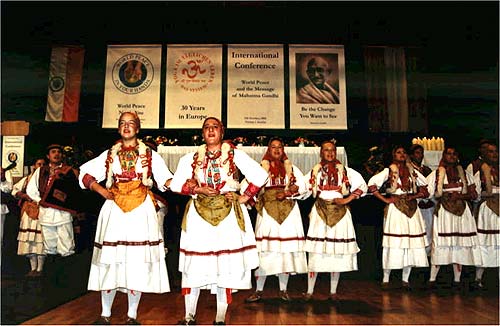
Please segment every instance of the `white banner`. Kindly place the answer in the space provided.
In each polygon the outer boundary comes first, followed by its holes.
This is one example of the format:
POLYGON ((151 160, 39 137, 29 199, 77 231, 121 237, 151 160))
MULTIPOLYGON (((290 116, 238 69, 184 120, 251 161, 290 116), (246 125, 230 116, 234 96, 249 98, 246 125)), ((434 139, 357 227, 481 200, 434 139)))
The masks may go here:
POLYGON ((3 136, 2 153, 2 160, 1 164, 4 169, 11 166, 15 166, 10 170, 12 177, 24 177, 24 152, 25 136, 3 136))
POLYGON ((227 98, 227 124, 229 128, 281 129, 285 127, 284 119, 285 115, 284 104, 284 68, 283 45, 228 45, 228 75, 227 98))
POLYGON ((167 49, 167 64, 165 128, 200 128, 203 120, 207 117, 212 116, 221 119, 222 67, 222 45, 218 44, 212 45, 176 45, 168 44, 167 49))
POLYGON ((347 129, 346 94, 344 46, 340 45, 289 45, 290 82, 290 129, 347 129))
POLYGON ((119 115, 123 112, 132 111, 137 113, 141 120, 141 128, 159 128, 159 108, 160 86, 161 64, 161 45, 108 45, 104 99, 103 117, 102 128, 117 128, 119 115))

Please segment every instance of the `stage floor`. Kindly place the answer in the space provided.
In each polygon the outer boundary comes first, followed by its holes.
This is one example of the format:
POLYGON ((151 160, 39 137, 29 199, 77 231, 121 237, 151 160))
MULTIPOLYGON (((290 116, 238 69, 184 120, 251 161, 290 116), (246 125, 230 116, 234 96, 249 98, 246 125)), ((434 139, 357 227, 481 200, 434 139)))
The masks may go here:
MULTIPOLYGON (((289 293, 294 300, 289 303, 282 302, 278 297, 278 283, 275 277, 268 277, 263 298, 260 302, 248 304, 243 301, 253 291, 247 290, 233 294, 233 302, 229 307, 226 320, 227 324, 251 325, 274 324, 286 325, 307 324, 419 324, 423 325, 434 324, 451 324, 455 325, 472 324, 499 325, 499 305, 498 288, 479 292, 471 292, 465 287, 460 290, 454 290, 447 284, 441 284, 435 292, 420 287, 408 293, 398 288, 382 291, 378 281, 348 280, 341 280, 338 288, 339 300, 334 302, 328 300, 329 278, 326 273, 319 276, 313 300, 305 303, 301 298, 301 293, 306 287, 306 275, 291 276, 289 284, 289 293)), ((78 298, 23 323, 27 325, 43 325, 90 324, 95 321, 101 311, 99 292, 90 292, 78 298)), ((160 325, 172 325, 184 317, 184 301, 179 288, 170 293, 162 294, 143 294, 139 308, 137 319, 143 324, 160 325)), ((215 316, 216 308, 215 296, 206 291, 202 291, 198 304, 197 315, 197 324, 212 324, 215 316)), ((126 321, 127 305, 127 296, 122 293, 117 293, 113 307, 112 324, 122 324, 126 321)), ((395 280, 393 284, 397 287, 399 281, 395 280)))

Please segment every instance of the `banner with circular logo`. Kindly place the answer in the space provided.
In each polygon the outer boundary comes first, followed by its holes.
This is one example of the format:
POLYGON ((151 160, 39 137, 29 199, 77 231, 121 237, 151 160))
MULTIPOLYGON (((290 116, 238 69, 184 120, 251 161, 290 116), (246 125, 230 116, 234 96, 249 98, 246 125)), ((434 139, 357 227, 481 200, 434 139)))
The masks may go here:
POLYGON ((105 85, 103 117, 102 128, 117 128, 118 118, 122 112, 131 111, 137 113, 141 120, 141 128, 159 128, 159 106, 161 62, 161 45, 109 45, 108 48, 105 85))
POLYGON ((221 118, 222 58, 222 45, 182 45, 168 44, 167 49, 166 103, 165 122, 165 128, 200 128, 203 120, 210 116, 221 118))

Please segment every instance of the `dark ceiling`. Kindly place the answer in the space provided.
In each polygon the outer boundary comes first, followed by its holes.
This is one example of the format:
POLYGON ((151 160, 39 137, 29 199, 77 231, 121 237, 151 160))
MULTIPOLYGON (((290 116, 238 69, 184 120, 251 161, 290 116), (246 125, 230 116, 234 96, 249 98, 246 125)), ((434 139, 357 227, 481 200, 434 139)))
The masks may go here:
POLYGON ((52 44, 63 43, 83 44, 88 50, 105 47, 109 43, 225 43, 268 43, 345 44, 346 50, 355 52, 367 45, 399 45, 424 48, 428 56, 433 56, 429 69, 446 64, 459 67, 465 65, 470 69, 481 69, 486 65, 498 64, 499 24, 499 1, 444 1, 440 2, 422 1, 418 2, 398 1, 354 1, 340 2, 334 1, 306 2, 300 1, 214 2, 112 1, 96 2, 55 1, 49 2, 1 1, 2 17, 2 51, 29 51, 34 55, 38 50, 45 55, 52 44))

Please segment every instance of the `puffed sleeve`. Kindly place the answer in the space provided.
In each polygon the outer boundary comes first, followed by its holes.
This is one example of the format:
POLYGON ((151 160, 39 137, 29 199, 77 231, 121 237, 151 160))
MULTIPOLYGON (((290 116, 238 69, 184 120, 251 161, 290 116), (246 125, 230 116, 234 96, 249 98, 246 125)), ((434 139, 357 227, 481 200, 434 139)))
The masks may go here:
POLYGON ((367 191, 368 191, 368 187, 364 179, 360 173, 351 168, 347 167, 346 166, 347 176, 351 185, 351 193, 358 197, 359 198, 366 195, 367 191))
POLYGON ((382 186, 388 179, 389 175, 389 168, 384 168, 382 171, 376 174, 370 178, 367 185, 368 187, 368 191, 372 193, 378 191, 382 186))
POLYGON ((473 199, 474 202, 478 202, 480 200, 481 194, 481 183, 479 178, 476 179, 469 171, 465 170, 465 176, 466 176, 469 189, 472 187, 470 186, 474 186, 475 192, 476 190, 477 197, 473 199))
POLYGON ((429 174, 426 179, 427 183, 427 189, 429 193, 429 198, 431 198, 434 196, 436 189, 436 178, 437 170, 435 170, 429 174))
POLYGON ((258 163, 254 160, 247 154, 241 150, 235 148, 234 153, 234 162, 238 168, 245 177, 249 184, 244 193, 251 198, 255 196, 262 186, 264 186, 268 178, 268 174, 266 170, 258 163))
POLYGON ((13 186, 12 190, 11 195, 15 197, 18 192, 22 192, 23 188, 24 185, 27 179, 27 176, 25 176, 15 184, 13 186))
POLYGON ((94 182, 99 182, 103 181, 106 177, 106 162, 108 150, 106 150, 97 157, 87 162, 80 166, 79 182, 81 189, 89 189, 90 185, 94 182))
POLYGON ((416 174, 417 174, 417 178, 416 180, 417 186, 427 186, 428 184, 426 177, 421 173, 419 171, 415 170, 416 174))
POLYGON ((161 156, 155 151, 151 151, 152 157, 152 169, 153 177, 157 184, 158 189, 163 192, 167 190, 165 186, 166 181, 173 178, 173 175, 167 166, 165 162, 161 156))
POLYGON ((12 176, 10 171, 5 171, 5 181, 1 181, 0 184, 0 191, 6 193, 11 193, 13 185, 13 181, 12 176))
POLYGON ((477 201, 478 199, 478 202, 481 198, 482 193, 483 189, 481 187, 480 171, 477 171, 475 175, 474 173, 473 179, 474 177, 474 183, 476 186, 476 191, 478 195, 477 201))
POLYGON ((170 188, 173 192, 182 193, 182 188, 186 181, 192 177, 192 167, 194 151, 190 153, 186 154, 180 158, 177 168, 173 176, 173 178, 170 184, 170 188))
POLYGON ((302 200, 309 198, 312 194, 312 186, 310 181, 311 181, 312 174, 312 170, 311 170, 306 174, 304 176, 304 182, 306 186, 306 190, 307 190, 301 198, 302 200))
POLYGON ((39 182, 40 168, 37 168, 34 173, 29 182, 28 183, 26 190, 27 195, 34 201, 38 203, 41 199, 40 193, 39 190, 39 182))
POLYGON ((293 173, 296 179, 296 180, 295 184, 299 187, 298 191, 298 195, 293 196, 292 198, 297 199, 302 199, 300 200, 307 198, 308 188, 308 179, 306 179, 304 175, 300 169, 297 166, 293 165, 293 173))

